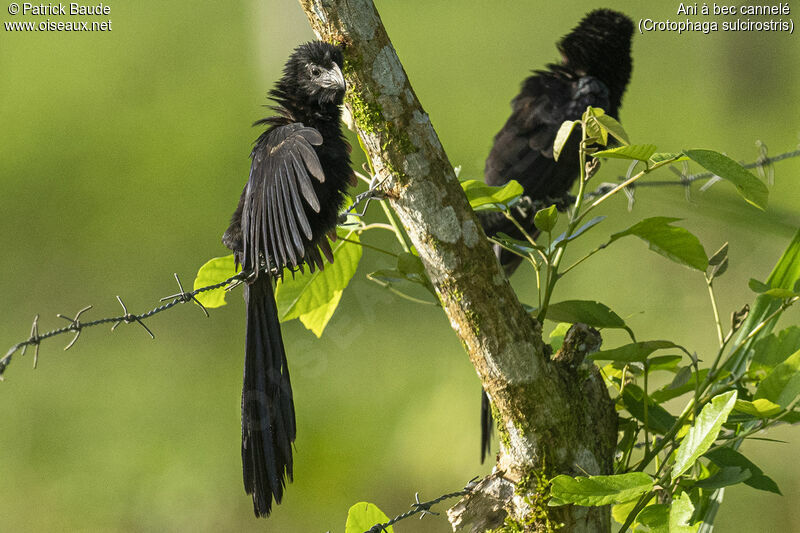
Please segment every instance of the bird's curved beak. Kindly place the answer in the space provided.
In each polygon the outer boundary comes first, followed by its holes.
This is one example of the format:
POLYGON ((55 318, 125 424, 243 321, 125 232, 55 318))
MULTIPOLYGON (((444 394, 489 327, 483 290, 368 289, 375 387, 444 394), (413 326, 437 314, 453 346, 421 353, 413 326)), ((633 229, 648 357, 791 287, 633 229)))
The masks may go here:
POLYGON ((326 72, 321 81, 326 88, 346 90, 346 83, 342 72, 338 65, 334 63, 332 68, 326 72))

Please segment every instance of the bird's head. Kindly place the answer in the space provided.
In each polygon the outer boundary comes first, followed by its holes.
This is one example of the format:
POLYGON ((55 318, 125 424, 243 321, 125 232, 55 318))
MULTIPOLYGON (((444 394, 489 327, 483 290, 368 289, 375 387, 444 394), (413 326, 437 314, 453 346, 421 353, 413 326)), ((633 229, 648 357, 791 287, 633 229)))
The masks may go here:
POLYGON ((564 64, 579 72, 596 77, 608 85, 611 90, 621 96, 629 80, 632 67, 630 51, 634 25, 630 18, 621 13, 607 9, 598 9, 587 14, 575 28, 558 43, 558 48, 562 55, 564 64))
POLYGON ((343 56, 341 49, 334 45, 320 41, 313 41, 300 45, 295 49, 286 65, 280 85, 283 91, 306 102, 315 102, 320 105, 333 104, 338 105, 342 103, 346 88, 346 83, 342 72, 343 56))

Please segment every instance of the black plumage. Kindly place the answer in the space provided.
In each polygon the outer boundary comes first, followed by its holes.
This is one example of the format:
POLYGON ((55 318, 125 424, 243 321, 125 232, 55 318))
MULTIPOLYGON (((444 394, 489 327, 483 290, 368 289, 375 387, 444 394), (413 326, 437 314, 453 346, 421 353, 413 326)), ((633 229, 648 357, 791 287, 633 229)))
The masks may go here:
MULTIPOLYGON (((555 203, 562 208, 566 205, 564 199, 580 173, 578 153, 581 131, 573 131, 556 163, 553 156, 553 146, 557 132, 564 121, 580 119, 587 106, 600 107, 611 116, 617 118, 623 95, 631 75, 632 62, 630 51, 634 25, 626 15, 606 9, 591 11, 557 46, 562 56, 561 64, 549 64, 545 70, 538 70, 524 81, 520 92, 512 102, 512 114, 496 136, 485 166, 485 182, 498 187, 513 179, 522 185, 530 207, 513 210, 514 217, 532 236, 538 235, 532 220, 536 209, 555 203)), ((503 232, 520 240, 523 236, 512 222, 499 213, 480 213, 480 219, 485 233, 490 236, 503 232)), ((492 424, 488 398, 484 395, 482 402, 481 426, 482 430, 481 450, 482 462, 489 451, 489 434, 492 424)), ((521 258, 496 246, 494 250, 509 277, 521 262, 521 258)))
POLYGON ((242 402, 242 447, 243 475, 246 492, 252 495, 256 516, 265 516, 270 513, 273 501, 281 503, 287 477, 291 482, 293 475, 292 445, 297 435, 292 391, 273 290, 273 278, 282 277, 284 269, 323 268, 323 256, 333 262, 328 236, 333 237, 338 214, 344 204, 347 186, 356 184, 350 165, 350 149, 342 134, 340 121, 345 82, 341 71, 343 56, 339 47, 321 42, 310 42, 297 47, 287 62, 281 79, 270 93, 276 115, 256 122, 269 127, 257 140, 252 151, 250 175, 228 229, 223 236, 223 243, 232 250, 244 270, 257 272, 267 265, 268 270, 256 274, 247 281, 244 292, 247 309, 247 327, 242 402))

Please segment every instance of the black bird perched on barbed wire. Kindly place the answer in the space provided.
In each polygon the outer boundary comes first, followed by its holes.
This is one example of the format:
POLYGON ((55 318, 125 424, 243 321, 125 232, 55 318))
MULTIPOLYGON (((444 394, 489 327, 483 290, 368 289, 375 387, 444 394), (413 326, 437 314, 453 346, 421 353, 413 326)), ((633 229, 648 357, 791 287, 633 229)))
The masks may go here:
POLYGON ((293 443, 297 434, 292 391, 273 290, 273 279, 282 277, 285 269, 323 268, 323 255, 332 263, 333 257, 328 237, 334 238, 337 216, 345 201, 347 185, 355 185, 355 176, 350 166, 350 148, 341 131, 341 108, 346 86, 342 72, 343 54, 338 47, 322 42, 309 42, 296 48, 285 66, 283 76, 270 93, 276 115, 256 122, 269 127, 257 140, 252 151, 250 175, 228 229, 223 236, 223 243, 234 252, 237 263, 252 274, 246 281, 244 292, 247 310, 246 342, 242 402, 242 457, 245 491, 252 496, 256 517, 270 514, 273 502, 281 503, 287 478, 291 481, 293 476, 293 443))
MULTIPOLYGON (((562 56, 561 64, 548 64, 546 69, 536 71, 523 82, 521 91, 512 102, 512 114, 496 136, 485 166, 485 182, 494 186, 504 185, 510 180, 515 179, 523 186, 526 207, 514 209, 512 215, 534 238, 537 234, 533 221, 535 210, 554 203, 563 209, 568 204, 563 200, 580 174, 579 157, 580 130, 575 129, 555 162, 552 145, 563 121, 580 119, 587 106, 602 108, 610 116, 617 118, 622 98, 631 75, 632 62, 630 51, 634 24, 625 14, 606 9, 591 11, 557 46, 562 56)), ((481 222, 486 235, 492 236, 502 233, 521 240, 525 236, 501 213, 480 213, 481 222)), ((492 424, 489 401, 484 393, 482 404, 481 425, 481 451, 482 463, 489 450, 489 440, 492 424)), ((521 262, 521 258, 495 245, 495 252, 509 277, 521 262)))

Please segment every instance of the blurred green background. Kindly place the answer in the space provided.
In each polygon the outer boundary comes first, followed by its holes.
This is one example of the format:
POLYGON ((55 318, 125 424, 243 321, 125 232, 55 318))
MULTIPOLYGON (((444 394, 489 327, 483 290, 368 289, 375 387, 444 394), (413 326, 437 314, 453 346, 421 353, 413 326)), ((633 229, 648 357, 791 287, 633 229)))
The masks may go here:
MULTIPOLYGON (((239 409, 245 311, 238 291, 209 319, 188 305, 150 320, 155 342, 138 327, 86 329, 72 351, 62 352, 67 336, 43 343, 38 370, 31 370, 32 354, 16 358, 0 388, 0 529, 7 531, 112 531, 191 530, 343 531, 347 508, 356 501, 373 500, 391 516, 407 509, 416 491, 429 498, 456 489, 491 467, 478 464, 479 381, 441 311, 399 300, 363 277, 387 262, 368 252, 321 341, 296 322, 284 326, 298 413, 296 480, 269 520, 255 520, 241 484, 239 409)), ((265 97, 292 47, 313 37, 302 12, 294 1, 164 2, 111 2, 111 33, 0 32, 0 295, 0 349, 26 337, 34 314, 41 313, 41 331, 65 325, 57 316, 94 303, 85 320, 118 313, 117 294, 137 313, 176 291, 173 271, 190 285, 197 268, 209 258, 226 253, 219 241, 247 176, 249 147, 259 132, 248 125, 265 114, 265 97)), ((756 159, 755 140, 762 139, 774 154, 796 148, 800 129, 800 54, 797 37, 784 33, 720 33, 710 34, 651 33, 634 37, 635 68, 620 118, 635 142, 653 142, 661 149, 714 148, 742 161, 756 159)), ((454 165, 463 165, 462 178, 479 178, 493 136, 508 116, 509 104, 529 70, 558 59, 554 44, 597 2, 434 2, 398 0, 377 5, 410 78, 454 165)), ((763 280, 800 223, 799 159, 778 164, 768 212, 761 213, 742 202, 727 183, 686 199, 682 188, 640 189, 632 213, 620 197, 604 209, 611 218, 571 252, 572 256, 646 216, 680 216, 711 253, 729 239, 731 268, 716 286, 724 315, 753 299, 745 283, 752 276, 763 280)), ((641 242, 625 239, 561 282, 554 299, 600 299, 626 318, 641 338, 671 338, 709 358, 717 341, 702 277, 647 251, 641 242)), ((749 442, 743 450, 780 484, 784 498, 745 487, 728 490, 718 531, 800 531, 797 428, 784 428, 771 435, 787 443, 749 442)), ((676 19, 677 3, 611 0, 605 4, 635 18, 676 19)), ((396 531, 448 531, 443 516, 403 522, 396 531)), ((535 300, 533 273, 521 270, 513 279, 522 300, 535 300)), ((612 181, 626 169, 609 163, 596 180, 612 181)), ((44 19, 9 15, 4 6, 1 21, 44 19)), ((370 234, 366 241, 392 247, 392 242, 370 234)), ((608 332, 607 348, 624 338, 608 332)))

